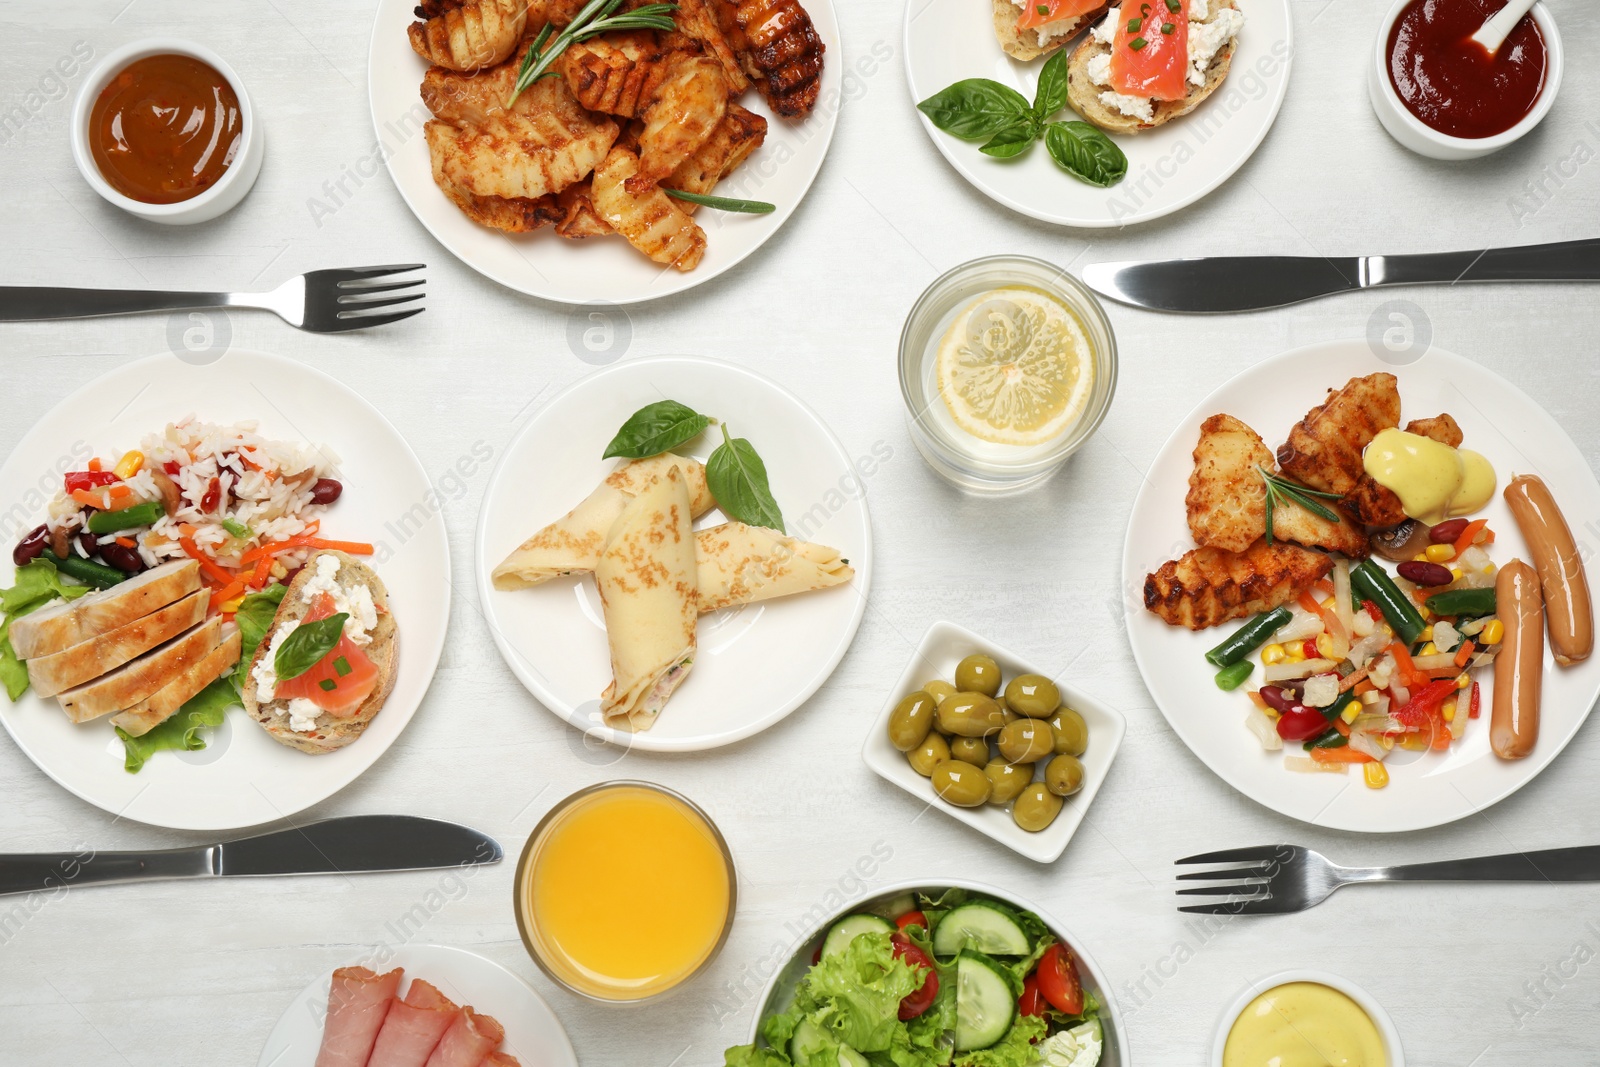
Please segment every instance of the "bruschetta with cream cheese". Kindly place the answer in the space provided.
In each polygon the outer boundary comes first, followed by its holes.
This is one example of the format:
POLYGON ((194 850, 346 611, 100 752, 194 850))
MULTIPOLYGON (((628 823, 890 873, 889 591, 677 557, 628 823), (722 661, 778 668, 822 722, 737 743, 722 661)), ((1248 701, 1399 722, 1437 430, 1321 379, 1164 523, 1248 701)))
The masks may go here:
POLYGON ((1017 60, 1027 62, 1037 59, 1067 44, 1108 8, 1107 0, 993 0, 993 16, 996 35, 1004 51, 1017 60))
POLYGON ((1121 6, 1111 10, 1074 51, 1069 64, 1069 103, 1084 119, 1105 130, 1122 134, 1149 131, 1195 110, 1226 80, 1245 19, 1234 0, 1125 0, 1121 6))

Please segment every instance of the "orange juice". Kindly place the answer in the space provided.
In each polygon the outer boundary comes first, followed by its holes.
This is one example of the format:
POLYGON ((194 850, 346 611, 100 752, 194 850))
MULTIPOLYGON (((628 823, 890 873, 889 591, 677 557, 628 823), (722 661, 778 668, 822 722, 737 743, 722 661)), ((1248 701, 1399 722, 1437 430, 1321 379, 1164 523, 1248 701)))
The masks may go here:
POLYGON ((735 895, 733 867, 720 834, 697 808, 674 793, 644 783, 618 782, 583 790, 556 807, 534 832, 523 855, 516 880, 517 921, 532 955, 551 977, 580 993, 603 1000, 633 1001, 665 992, 696 973, 720 947, 731 917, 735 895))

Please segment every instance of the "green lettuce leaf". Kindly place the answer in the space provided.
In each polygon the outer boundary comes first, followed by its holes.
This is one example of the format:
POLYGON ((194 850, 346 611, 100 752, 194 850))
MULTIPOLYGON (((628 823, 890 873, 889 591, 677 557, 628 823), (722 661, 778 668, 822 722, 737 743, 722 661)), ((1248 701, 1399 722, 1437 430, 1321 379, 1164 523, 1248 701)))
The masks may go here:
POLYGON ((865 1054, 890 1049, 895 1031, 903 1027, 898 1018, 899 1001, 919 989, 922 980, 919 969, 893 956, 889 934, 860 934, 843 952, 823 959, 811 969, 797 991, 796 1005, 839 1041, 865 1054))
POLYGON ((54 563, 40 556, 16 570, 14 587, 0 590, 0 611, 13 618, 24 614, 56 599, 73 600, 93 590, 89 585, 68 584, 63 581, 54 563))
POLYGON ((9 639, 10 617, 6 617, 0 624, 0 682, 4 687, 10 700, 16 702, 31 685, 27 667, 17 656, 9 639))
POLYGON ((137 774, 152 755, 162 750, 201 750, 207 745, 200 733, 203 728, 220 726, 228 708, 238 704, 238 697, 229 678, 220 678, 212 683, 180 708, 172 717, 140 737, 133 737, 118 727, 115 732, 125 745, 125 771, 137 774))
POLYGON ((1038 1053, 1034 1046, 1035 1040, 1044 1038, 1049 1026, 1042 1018, 1018 1015, 1015 1022, 1000 1041, 986 1049, 960 1054, 956 1060, 957 1067, 1031 1067, 1038 1061, 1038 1053))
POLYGON ((772 1049, 749 1045, 729 1048, 725 1052, 725 1067, 792 1067, 788 1057, 772 1049))
POLYGON ((242 695, 248 682, 250 666, 258 649, 270 630, 274 618, 287 590, 287 585, 276 584, 243 598, 235 616, 241 635, 241 658, 232 676, 232 683, 237 693, 242 695))

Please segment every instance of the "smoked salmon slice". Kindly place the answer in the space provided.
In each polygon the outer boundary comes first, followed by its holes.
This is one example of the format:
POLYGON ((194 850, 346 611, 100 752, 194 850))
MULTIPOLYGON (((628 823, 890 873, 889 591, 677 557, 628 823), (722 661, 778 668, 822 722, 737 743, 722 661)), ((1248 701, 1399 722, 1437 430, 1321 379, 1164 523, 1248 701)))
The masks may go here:
POLYGON ((1187 96, 1188 38, 1189 19, 1186 0, 1152 0, 1134 5, 1131 0, 1125 0, 1112 38, 1110 81, 1112 90, 1126 95, 1163 101, 1179 100, 1187 96))
POLYGON ((1036 28, 1069 18, 1078 17, 1095 11, 1104 5, 1104 0, 1029 0, 1017 24, 1018 30, 1036 28))
MULTIPOLYGON (((375 689, 379 680, 379 669, 347 635, 341 635, 338 644, 321 660, 303 674, 291 679, 278 681, 274 690, 274 699, 286 701, 297 697, 309 700, 322 710, 337 718, 345 718, 354 714, 375 689)), ((302 624, 328 618, 336 613, 334 600, 330 594, 322 593, 314 601, 302 624)))
POLYGON ((365 1067, 398 990, 404 971, 398 968, 379 976, 363 966, 336 969, 332 977, 322 1040, 314 1067, 365 1067))

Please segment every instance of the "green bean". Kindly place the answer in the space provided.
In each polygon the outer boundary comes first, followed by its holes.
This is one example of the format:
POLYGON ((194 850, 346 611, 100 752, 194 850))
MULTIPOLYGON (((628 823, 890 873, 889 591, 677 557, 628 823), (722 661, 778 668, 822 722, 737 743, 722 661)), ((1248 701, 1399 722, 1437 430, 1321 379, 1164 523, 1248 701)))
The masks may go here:
POLYGON ((153 524, 165 514, 161 501, 147 501, 119 511, 98 511, 91 514, 87 522, 88 529, 91 534, 100 535, 109 534, 153 524))
POLYGON ((109 588, 124 581, 129 576, 121 571, 69 553, 66 557, 60 557, 47 549, 42 556, 51 560, 62 574, 102 589, 109 588))
POLYGON ((1347 691, 1338 698, 1333 704, 1326 707, 1317 709, 1331 723, 1340 717, 1344 710, 1358 699, 1353 691, 1347 691))
POLYGON ((1368 599, 1376 603, 1400 640, 1408 645, 1417 640, 1425 625, 1421 616, 1411 601, 1403 594, 1384 570, 1368 560, 1351 569, 1352 589, 1363 599, 1368 599))
POLYGON ((1335 730, 1331 729, 1317 738, 1306 742, 1303 747, 1306 752, 1315 749, 1333 749, 1348 746, 1348 738, 1335 730))
POLYGON ((1228 691, 1236 689, 1250 676, 1254 669, 1254 664, 1247 660, 1242 660, 1229 666, 1218 672, 1215 678, 1216 684, 1221 690, 1228 691))
POLYGON ((1426 602, 1428 609, 1438 615, 1451 616, 1481 617, 1495 614, 1497 609, 1495 588, 1449 590, 1430 596, 1426 602))
POLYGON ((1286 606, 1280 606, 1272 611, 1259 614, 1231 635, 1219 645, 1205 654, 1206 660, 1218 668, 1230 667, 1245 659, 1249 654, 1262 645, 1279 629, 1292 618, 1292 611, 1286 606))

